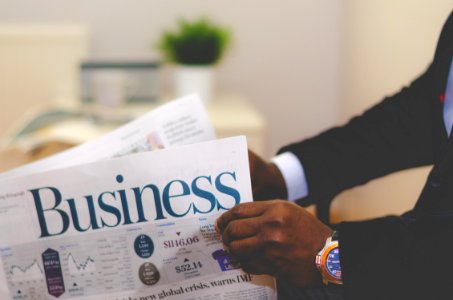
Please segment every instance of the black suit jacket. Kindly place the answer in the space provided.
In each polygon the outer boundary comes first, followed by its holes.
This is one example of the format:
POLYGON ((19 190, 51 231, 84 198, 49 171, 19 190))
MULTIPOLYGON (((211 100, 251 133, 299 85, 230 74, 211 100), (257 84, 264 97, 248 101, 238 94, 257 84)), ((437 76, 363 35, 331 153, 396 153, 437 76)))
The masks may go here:
POLYGON ((387 217, 359 222, 345 222, 338 225, 341 261, 346 299, 453 299, 453 136, 449 139, 445 130, 442 112, 443 101, 450 64, 453 56, 453 12, 449 17, 441 33, 433 61, 426 71, 409 86, 370 109, 343 126, 331 129, 313 138, 283 148, 278 152, 291 151, 301 160, 305 170, 310 194, 307 198, 301 200, 301 204, 318 203, 328 201, 341 191, 395 171, 425 165, 433 165, 425 186, 413 210, 402 216, 387 217))

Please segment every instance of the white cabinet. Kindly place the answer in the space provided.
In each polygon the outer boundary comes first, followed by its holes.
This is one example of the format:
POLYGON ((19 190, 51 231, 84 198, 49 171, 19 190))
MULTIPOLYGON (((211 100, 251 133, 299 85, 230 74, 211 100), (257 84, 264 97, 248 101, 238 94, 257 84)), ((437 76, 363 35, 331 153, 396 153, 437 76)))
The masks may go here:
POLYGON ((243 97, 228 96, 224 97, 220 97, 216 99, 208 105, 207 110, 217 134, 219 138, 240 135, 245 135, 247 139, 248 147, 261 156, 264 157, 266 152, 265 150, 266 144, 265 138, 266 134, 266 123, 264 117, 248 102, 243 97))

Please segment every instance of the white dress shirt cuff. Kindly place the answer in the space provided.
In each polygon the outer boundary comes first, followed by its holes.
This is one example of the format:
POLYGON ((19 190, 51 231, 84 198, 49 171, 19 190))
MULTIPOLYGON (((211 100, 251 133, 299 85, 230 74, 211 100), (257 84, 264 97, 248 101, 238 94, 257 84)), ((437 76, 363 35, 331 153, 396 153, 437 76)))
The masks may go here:
POLYGON ((302 163, 293 153, 289 152, 285 152, 276 156, 271 160, 279 169, 283 176, 284 180, 286 184, 288 196, 288 200, 293 201, 304 197, 308 195, 308 187, 305 174, 302 163))

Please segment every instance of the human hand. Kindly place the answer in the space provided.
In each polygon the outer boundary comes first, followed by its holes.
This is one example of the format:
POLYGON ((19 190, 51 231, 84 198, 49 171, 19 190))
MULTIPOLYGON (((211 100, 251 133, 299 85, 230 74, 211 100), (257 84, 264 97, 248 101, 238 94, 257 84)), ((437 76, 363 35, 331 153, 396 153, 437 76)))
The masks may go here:
POLYGON ((322 278, 315 264, 315 256, 323 247, 327 238, 332 235, 332 230, 303 208, 291 202, 279 200, 245 203, 238 205, 221 215, 216 222, 216 228, 222 235, 223 242, 232 256, 239 261, 244 271, 254 274, 269 274, 277 278, 283 279, 296 286, 303 287, 314 287, 322 284, 322 278))
POLYGON ((287 194, 286 185, 283 177, 277 166, 273 163, 267 162, 250 150, 249 149, 248 154, 253 196, 255 201, 267 200, 271 199, 280 198, 287 198, 287 194))

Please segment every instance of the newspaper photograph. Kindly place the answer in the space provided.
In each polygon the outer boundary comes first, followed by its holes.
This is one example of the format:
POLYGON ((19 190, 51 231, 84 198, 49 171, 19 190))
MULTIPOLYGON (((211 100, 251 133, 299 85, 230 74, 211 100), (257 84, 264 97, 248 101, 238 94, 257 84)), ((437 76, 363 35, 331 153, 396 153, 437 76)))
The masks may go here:
MULTIPOLYGON (((275 281, 271 276, 246 274, 223 247, 220 235, 214 229, 215 219, 222 213, 240 203, 252 200, 247 148, 245 137, 236 137, 176 147, 166 147, 191 140, 190 134, 178 141, 174 134, 164 130, 172 123, 162 115, 160 121, 152 121, 151 131, 157 128, 165 149, 124 155, 139 146, 108 147, 111 151, 104 156, 96 155, 84 161, 78 157, 78 162, 53 169, 44 165, 43 169, 0 180, 0 299, 115 299, 119 300, 182 299, 276 299, 275 281)), ((197 125, 201 131, 192 129, 197 139, 213 139, 213 132, 209 126, 197 125)), ((146 133, 135 140, 143 142, 146 133)), ((194 116, 185 109, 185 116, 194 116)), ((76 149, 81 156, 85 150, 76 149)), ((194 118, 196 124, 202 124, 200 120, 194 118)), ((131 133, 135 132, 133 127, 129 127, 131 133)))
POLYGON ((199 97, 193 94, 169 102, 128 123, 109 133, 78 146, 52 156, 0 174, 0 179, 58 168, 71 166, 124 155, 137 152, 147 151, 216 139, 214 129, 199 97))

